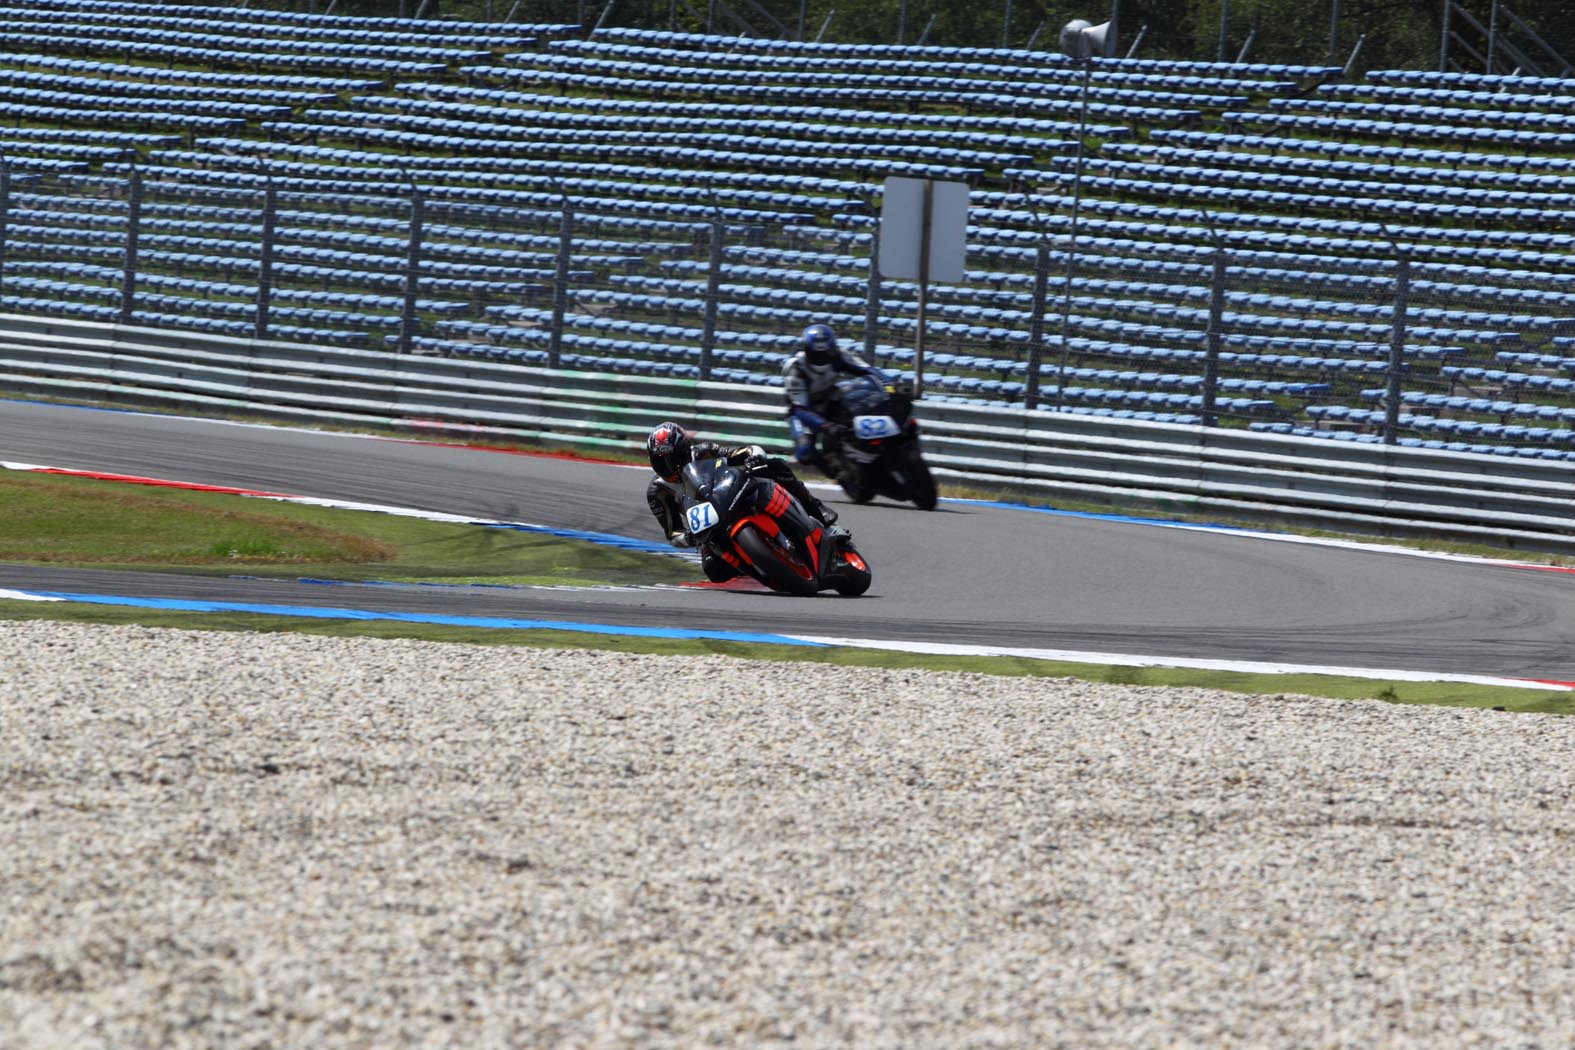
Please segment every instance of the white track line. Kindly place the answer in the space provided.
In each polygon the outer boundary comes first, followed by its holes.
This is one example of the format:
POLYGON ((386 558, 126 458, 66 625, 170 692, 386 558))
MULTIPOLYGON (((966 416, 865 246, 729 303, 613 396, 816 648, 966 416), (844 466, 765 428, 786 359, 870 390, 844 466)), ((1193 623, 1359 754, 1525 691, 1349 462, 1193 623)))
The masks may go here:
POLYGON ((793 634, 792 638, 824 645, 895 651, 919 654, 958 656, 1006 657, 1087 664, 1141 667, 1168 667, 1276 675, 1299 674, 1385 680, 1428 682, 1450 681, 1481 685, 1575 691, 1575 683, 1452 673, 1226 660, 1030 648, 1018 648, 926 642, 877 640, 793 634))

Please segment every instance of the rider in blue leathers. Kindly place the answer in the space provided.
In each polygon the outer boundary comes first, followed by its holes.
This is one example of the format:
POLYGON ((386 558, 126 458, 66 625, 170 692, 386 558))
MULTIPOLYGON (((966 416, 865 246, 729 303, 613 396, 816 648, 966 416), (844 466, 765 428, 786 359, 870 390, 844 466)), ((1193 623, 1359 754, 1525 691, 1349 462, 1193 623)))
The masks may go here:
POLYGON ((820 466, 822 461, 815 439, 828 425, 827 415, 837 398, 836 380, 846 375, 868 375, 883 383, 886 376, 879 370, 869 365, 856 355, 840 349, 833 329, 828 324, 816 323, 805 329, 802 336, 802 348, 784 367, 784 383, 790 429, 794 443, 794 458, 799 464, 820 466))

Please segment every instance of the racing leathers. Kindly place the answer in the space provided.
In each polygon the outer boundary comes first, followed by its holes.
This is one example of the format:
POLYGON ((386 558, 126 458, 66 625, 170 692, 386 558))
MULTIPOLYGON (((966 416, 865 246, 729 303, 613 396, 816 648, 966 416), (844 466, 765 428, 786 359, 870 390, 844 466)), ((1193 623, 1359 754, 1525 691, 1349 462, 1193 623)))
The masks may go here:
POLYGON ((814 364, 807 360, 807 352, 801 351, 788 361, 784 368, 784 391, 791 434, 794 442, 794 458, 799 464, 819 465, 820 458, 816 443, 817 437, 830 423, 828 417, 838 400, 837 380, 852 375, 868 375, 883 383, 886 377, 880 370, 869 365, 855 354, 840 350, 826 364, 814 364))

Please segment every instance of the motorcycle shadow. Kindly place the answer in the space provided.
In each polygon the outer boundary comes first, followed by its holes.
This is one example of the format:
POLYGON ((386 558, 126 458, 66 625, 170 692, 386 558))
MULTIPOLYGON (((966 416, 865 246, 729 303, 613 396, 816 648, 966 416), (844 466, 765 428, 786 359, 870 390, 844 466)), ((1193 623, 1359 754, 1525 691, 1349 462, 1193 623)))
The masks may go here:
POLYGON ((969 509, 968 504, 975 501, 941 497, 933 508, 926 510, 909 502, 878 496, 869 501, 862 503, 846 498, 826 501, 835 505, 839 515, 839 523, 856 523, 859 513, 869 510, 885 510, 908 511, 916 514, 931 515, 966 513, 969 509))
POLYGON ((724 591, 749 596, 788 599, 797 599, 806 597, 835 599, 880 597, 867 592, 857 596, 844 596, 831 589, 822 590, 811 596, 794 595, 774 590, 751 578, 742 577, 722 582, 714 582, 707 580, 694 581, 678 584, 681 588, 712 591, 724 591))

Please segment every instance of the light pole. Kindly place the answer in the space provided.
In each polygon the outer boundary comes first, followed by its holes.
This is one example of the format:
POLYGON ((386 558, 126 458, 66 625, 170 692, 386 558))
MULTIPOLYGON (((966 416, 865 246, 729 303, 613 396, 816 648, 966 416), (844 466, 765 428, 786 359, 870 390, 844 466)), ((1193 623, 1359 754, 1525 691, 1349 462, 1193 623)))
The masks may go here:
POLYGON ((1083 19, 1070 21, 1060 32, 1061 52, 1080 68, 1080 107, 1076 151, 1071 219, 1067 252, 1060 336, 1061 347, 1055 406, 1057 412, 1062 408, 1069 346, 1069 324, 1077 245, 1082 180, 1084 167, 1089 85, 1093 57, 1096 51, 1103 54, 1106 34, 1110 28, 1110 23, 1095 27, 1083 19))

